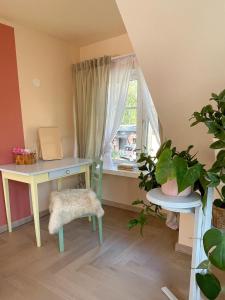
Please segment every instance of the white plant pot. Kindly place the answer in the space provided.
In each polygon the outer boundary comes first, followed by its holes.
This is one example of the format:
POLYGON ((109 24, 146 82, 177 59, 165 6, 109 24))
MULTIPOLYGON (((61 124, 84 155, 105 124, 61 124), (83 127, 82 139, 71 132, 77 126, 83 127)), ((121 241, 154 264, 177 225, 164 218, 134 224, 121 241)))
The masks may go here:
POLYGON ((192 188, 190 187, 186 188, 185 190, 180 193, 178 193, 178 189, 177 180, 175 179, 171 180, 169 180, 164 184, 162 184, 161 189, 164 194, 170 196, 178 196, 185 197, 191 194, 192 190, 192 188))

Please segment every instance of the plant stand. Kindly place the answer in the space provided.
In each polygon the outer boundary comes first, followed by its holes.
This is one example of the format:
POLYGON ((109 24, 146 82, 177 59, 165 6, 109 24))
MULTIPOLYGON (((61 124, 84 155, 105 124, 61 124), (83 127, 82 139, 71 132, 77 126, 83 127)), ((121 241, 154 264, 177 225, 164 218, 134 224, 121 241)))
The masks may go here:
MULTIPOLYGON (((168 196, 162 193, 161 188, 156 188, 148 192, 146 196, 148 201, 152 203, 160 206, 164 209, 169 211, 181 213, 195 213, 195 220, 192 255, 191 272, 190 281, 189 300, 200 300, 200 289, 199 289, 195 279, 195 274, 199 271, 196 269, 202 260, 206 259, 205 255, 202 241, 204 233, 211 228, 212 209, 213 195, 213 190, 211 187, 208 191, 208 197, 206 207, 203 213, 201 198, 198 193, 194 192, 190 195, 186 197, 178 197, 168 196)), ((162 287, 162 292, 171 300, 178 300, 172 292, 166 287, 162 287)))

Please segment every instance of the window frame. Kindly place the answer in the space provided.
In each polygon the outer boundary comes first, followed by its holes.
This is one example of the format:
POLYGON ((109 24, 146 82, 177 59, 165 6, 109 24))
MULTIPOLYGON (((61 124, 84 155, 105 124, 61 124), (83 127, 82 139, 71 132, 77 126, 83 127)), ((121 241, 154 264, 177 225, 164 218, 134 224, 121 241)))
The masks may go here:
POLYGON ((132 164, 136 164, 138 157, 138 153, 144 151, 144 150, 147 146, 148 125, 147 123, 148 123, 146 119, 146 115, 143 109, 143 99, 141 98, 140 83, 137 72, 134 68, 131 75, 130 81, 136 80, 137 82, 137 106, 133 107, 126 106, 124 111, 127 109, 134 109, 134 107, 137 111, 136 133, 136 145, 137 153, 136 160, 132 161, 115 158, 111 158, 114 164, 127 163, 132 164))

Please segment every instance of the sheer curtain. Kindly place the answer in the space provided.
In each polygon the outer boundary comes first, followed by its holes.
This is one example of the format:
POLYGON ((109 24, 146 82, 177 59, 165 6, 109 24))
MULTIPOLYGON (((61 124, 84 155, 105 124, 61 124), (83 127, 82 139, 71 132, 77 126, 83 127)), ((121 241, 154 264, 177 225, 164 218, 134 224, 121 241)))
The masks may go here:
POLYGON ((128 56, 128 57, 115 60, 112 60, 111 64, 111 68, 109 77, 108 96, 106 119, 105 131, 103 147, 103 156, 104 166, 111 166, 112 164, 111 152, 112 148, 111 143, 118 130, 121 123, 126 102, 128 90, 129 82, 131 75, 132 69, 134 68, 134 64, 135 60, 134 56, 128 56))
POLYGON ((77 143, 77 148, 74 152, 79 158, 96 158, 101 156, 104 136, 106 117, 109 74, 111 63, 111 57, 103 57, 86 61, 73 65, 74 102, 73 100, 74 108, 74 123, 77 143))
MULTIPOLYGON (((159 125, 158 116, 151 96, 143 74, 141 69, 136 60, 135 63, 135 67, 137 75, 139 87, 139 98, 142 99, 142 106, 143 104, 142 111, 144 112, 143 117, 143 122, 145 123, 145 127, 146 127, 144 131, 146 135, 147 130, 151 130, 152 134, 155 136, 158 146, 159 146, 161 142, 159 125), (149 127, 149 124, 151 128, 147 128, 149 127)), ((147 139, 147 137, 144 138, 147 139)))

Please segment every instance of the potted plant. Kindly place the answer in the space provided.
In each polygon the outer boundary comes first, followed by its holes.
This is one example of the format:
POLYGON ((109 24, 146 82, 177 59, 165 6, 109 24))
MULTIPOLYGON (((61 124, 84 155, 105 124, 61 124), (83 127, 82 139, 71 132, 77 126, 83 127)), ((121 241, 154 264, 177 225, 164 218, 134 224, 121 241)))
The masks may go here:
MULTIPOLYGON (((142 165, 138 168, 141 172, 139 178, 140 180, 139 187, 147 191, 165 184, 172 180, 176 179, 177 185, 177 195, 191 185, 194 190, 199 190, 202 196, 203 210, 207 200, 208 187, 215 187, 219 196, 214 202, 214 207, 213 211, 214 217, 214 224, 221 228, 225 228, 225 133, 225 89, 221 93, 217 94, 213 93, 210 100, 214 101, 214 105, 207 105, 202 108, 200 112, 194 112, 192 119, 195 121, 190 126, 194 126, 199 123, 203 123, 207 126, 209 134, 212 134, 215 140, 209 147, 217 151, 216 160, 210 169, 207 172, 202 165, 189 153, 192 146, 189 146, 186 151, 177 152, 176 148, 171 148, 171 141, 168 141, 162 145, 155 157, 151 157, 142 152, 138 161, 142 165), (217 210, 220 210, 220 218, 218 218, 217 210), (219 187, 222 183, 222 188, 219 187)), ((202 271, 196 274, 196 281, 204 295, 210 300, 216 299, 220 293, 225 292, 225 287, 222 288, 220 281, 217 276, 217 270, 225 271, 225 232, 214 228, 206 232, 203 239, 204 249, 208 259, 202 262, 197 269, 202 271)), ((146 203, 142 200, 135 200, 132 205, 142 205, 142 210, 137 218, 129 221, 129 228, 139 225, 141 229, 141 235, 143 232, 143 228, 147 221, 148 216, 153 214, 162 217, 161 208, 150 203, 146 203)))
POLYGON ((203 107, 200 112, 194 112, 192 118, 195 121, 190 126, 194 126, 200 123, 204 123, 208 129, 208 133, 213 135, 214 141, 210 146, 210 148, 216 150, 217 154, 216 156, 216 160, 212 166, 209 170, 206 175, 206 180, 212 184, 210 185, 215 187, 219 196, 214 202, 213 213, 213 222, 215 227, 225 229, 225 186, 223 186, 225 182, 225 89, 221 93, 217 94, 213 93, 210 100, 213 101, 213 105, 210 104, 203 107))
MULTIPOLYGON (((203 165, 199 163, 195 156, 190 154, 190 150, 194 147, 191 144, 186 150, 179 152, 177 151, 176 147, 172 147, 172 142, 169 140, 162 144, 155 157, 151 157, 145 153, 141 153, 138 161, 140 173, 139 178, 140 180, 139 187, 147 192, 156 187, 161 187, 163 192, 169 195, 178 196, 187 195, 192 190, 200 190, 203 197, 205 191, 201 182, 201 178, 205 172, 203 165)), ((140 226, 141 235, 143 232, 143 228, 146 223, 149 216, 152 215, 156 215, 162 218, 161 207, 142 200, 136 200, 131 204, 142 206, 141 211, 137 218, 130 220, 128 225, 129 229, 133 228, 135 226, 140 226)))
POLYGON ((209 300, 213 300, 217 298, 220 294, 225 292, 225 285, 223 288, 219 279, 219 273, 221 273, 221 278, 225 278, 224 271, 225 273, 225 233, 220 230, 214 228, 209 230, 204 234, 203 241, 204 249, 208 260, 204 260, 199 266, 198 269, 201 270, 199 273, 196 273, 196 280, 199 287, 202 292, 209 300))
POLYGON ((194 147, 191 145, 185 150, 181 152, 177 152, 175 147, 171 148, 167 145, 159 155, 156 165, 156 170, 155 177, 156 175, 156 180, 161 186, 162 192, 167 195, 172 196, 188 196, 191 192, 194 187, 195 182, 199 179, 203 171, 203 166, 195 158, 194 160, 195 155, 193 156, 190 155, 190 150, 194 147))

